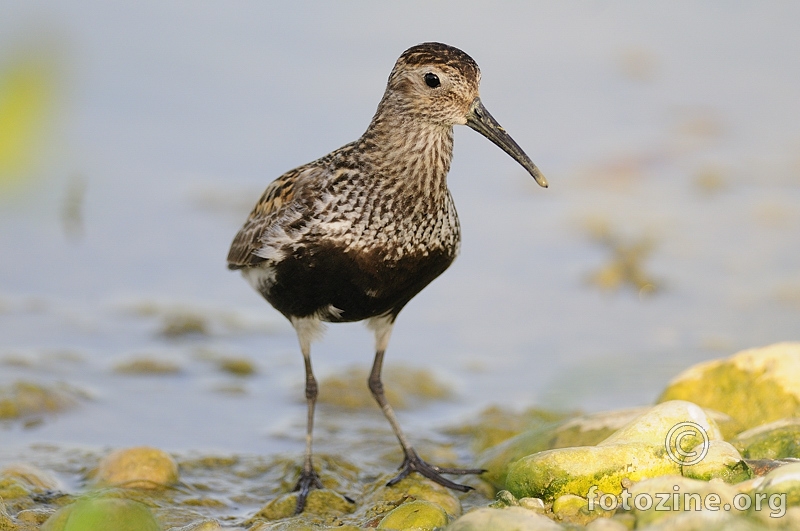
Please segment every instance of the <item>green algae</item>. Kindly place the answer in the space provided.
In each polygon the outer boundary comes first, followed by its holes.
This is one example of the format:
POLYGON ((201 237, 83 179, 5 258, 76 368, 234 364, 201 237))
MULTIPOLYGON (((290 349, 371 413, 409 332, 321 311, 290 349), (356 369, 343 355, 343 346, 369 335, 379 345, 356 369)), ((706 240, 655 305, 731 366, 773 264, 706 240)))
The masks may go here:
POLYGON ((796 418, 783 419, 748 430, 737 435, 731 442, 741 453, 743 457, 750 459, 767 459, 800 458, 800 419, 796 418))
POLYGON ((800 416, 800 370, 800 343, 782 343, 758 349, 753 349, 740 352, 728 359, 716 360, 695 365, 674 379, 659 398, 659 402, 670 400, 689 400, 703 407, 726 413, 738 421, 745 429, 784 418, 800 416))
POLYGON ((381 521, 376 529, 393 530, 422 531, 431 531, 446 526, 449 521, 447 513, 439 506, 433 503, 422 500, 414 500, 401 505, 389 512, 381 521))

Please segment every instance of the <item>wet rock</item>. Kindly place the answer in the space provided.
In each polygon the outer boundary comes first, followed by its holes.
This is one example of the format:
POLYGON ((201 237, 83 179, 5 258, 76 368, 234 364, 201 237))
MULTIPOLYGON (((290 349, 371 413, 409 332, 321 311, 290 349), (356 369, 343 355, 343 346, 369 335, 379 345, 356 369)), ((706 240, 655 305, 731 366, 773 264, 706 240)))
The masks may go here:
MULTIPOLYGON (((721 440, 721 435, 716 425, 701 408, 689 402, 671 401, 656 406, 639 415, 595 446, 571 447, 540 452, 523 458, 511 464, 506 480, 506 488, 517 497, 531 496, 550 501, 567 494, 586 496, 592 486, 605 493, 620 494, 624 480, 635 481, 667 474, 680 474, 679 462, 667 453, 665 442, 675 426, 687 422, 701 430, 709 440, 721 440)), ((681 439, 681 443, 690 443, 692 447, 703 441, 695 434, 681 439)))
POLYGON ((383 492, 382 497, 385 499, 397 499, 401 497, 408 497, 417 500, 421 500, 432 503, 440 507, 451 517, 459 517, 462 513, 462 507, 459 498, 449 489, 416 474, 413 474, 391 487, 382 487, 383 492))
POLYGON ((536 453, 511 464, 505 487, 517 497, 532 496, 551 501, 567 493, 585 497, 593 486, 603 492, 621 494, 623 480, 637 481, 645 478, 680 473, 679 464, 665 457, 663 448, 643 443, 622 443, 615 445, 565 448, 536 453))
POLYGON ((217 520, 201 520, 203 521, 193 522, 184 526, 178 527, 173 527, 168 529, 168 531, 222 531, 222 527, 217 520))
POLYGON ((605 511, 596 504, 590 509, 587 499, 576 495, 569 494, 558 497, 552 504, 552 512, 556 520, 563 522, 572 524, 585 525, 598 518, 605 516, 611 516, 614 511, 605 511))
POLYGON ((149 447, 134 447, 136 448, 121 449, 111 453, 101 461, 95 475, 95 479, 100 485, 117 486, 128 488, 153 489, 171 485, 177 483, 179 475, 177 464, 169 454, 158 449, 149 447))
POLYGON ((23 480, 17 477, 12 477, 0 476, 0 500, 13 500, 30 496, 33 492, 31 487, 23 480))
POLYGON ((181 372, 181 368, 177 363, 151 356, 137 356, 136 358, 116 364, 114 371, 122 374, 143 375, 162 375, 177 374, 181 372))
POLYGON ((679 399, 690 400, 702 406, 723 412, 738 420, 746 429, 783 418, 800 416, 800 343, 780 343, 770 346, 742 351, 727 359, 714 360, 695 365, 682 373, 672 381, 658 401, 679 399))
MULTIPOLYGON (((681 465, 682 475, 689 478, 706 481, 716 478, 731 484, 742 482, 751 478, 752 474, 750 469, 734 446, 724 441, 715 440, 709 442, 706 456, 698 462, 692 465, 681 465)), ((699 454, 702 450, 701 445, 692 450, 699 454)))
POLYGON ((743 432, 736 436, 731 442, 741 453, 743 457, 750 459, 767 459, 800 458, 800 418, 788 418, 769 423, 743 432))
POLYGON ((637 482, 620 501, 633 511, 636 518, 636 528, 644 527, 665 518, 673 518, 684 512, 708 512, 712 514, 737 512, 733 498, 738 494, 735 488, 718 480, 709 482, 696 480, 676 475, 668 475, 637 482))
POLYGON ((482 508, 469 512, 457 520, 449 527, 447 531, 563 531, 565 528, 550 519, 535 512, 527 510, 521 507, 509 507, 504 509, 482 508))
POLYGON ((518 502, 520 507, 542 514, 546 514, 546 507, 543 500, 539 498, 523 497, 518 502))
MULTIPOLYGON (((300 518, 299 524, 306 519, 316 520, 319 516, 332 515, 340 515, 352 512, 355 508, 352 502, 333 490, 325 489, 311 490, 308 496, 303 514, 300 518)), ((287 493, 269 502, 256 513, 247 523, 254 523, 258 520, 272 521, 294 516, 297 503, 297 493, 287 493)))
POLYGON ((184 313, 172 313, 164 316, 160 334, 166 337, 172 338, 176 338, 189 335, 207 335, 209 332, 209 326, 207 320, 201 314, 186 312, 184 313))
POLYGON ((529 455, 546 450, 576 446, 584 446, 595 445, 644 412, 646 408, 632 409, 592 414, 570 419, 538 423, 536 427, 526 431, 482 453, 477 460, 477 466, 488 470, 480 477, 499 489, 504 488, 509 467, 511 463, 529 455))
POLYGON ((7 531, 5 530, 13 531, 17 529, 17 527, 14 522, 12 518, 9 514, 3 501, 3 497, 0 497, 0 530, 7 531))
POLYGON ((32 488, 39 490, 63 490, 63 486, 59 480, 52 474, 27 463, 14 463, 0 470, 0 477, 7 478, 15 478, 20 480, 32 488))
POLYGON ((389 512, 381 521, 376 529, 397 530, 422 531, 431 531, 446 526, 449 520, 447 513, 439 506, 430 502, 419 500, 414 500, 401 505, 389 512))
POLYGON ((770 505, 770 500, 773 506, 784 509, 789 506, 795 506, 800 505, 800 463, 793 463, 775 469, 767 474, 755 490, 755 494, 761 494, 766 495, 766 505, 770 505))
POLYGON ((240 377, 249 376, 255 374, 256 370, 253 361, 247 358, 241 357, 225 357, 218 360, 218 366, 221 371, 240 377))
MULTIPOLYGON (((633 442, 649 444, 663 448, 671 429, 676 426, 688 422, 693 423, 703 430, 708 440, 722 440, 722 436, 716 424, 702 408, 691 402, 680 400, 675 400, 661 403, 649 409, 635 418, 598 444, 598 446, 609 446, 621 443, 629 443, 633 442)), ((691 437, 683 439, 682 443, 688 443, 690 448, 702 442, 702 434, 688 433, 691 437)))
POLYGON ((0 387, 0 420, 11 420, 61 412, 77 405, 80 394, 75 390, 65 385, 47 386, 31 382, 19 381, 7 386, 0 387))
POLYGON ((156 521, 149 509, 144 504, 130 500, 117 498, 86 498, 59 510, 42 525, 41 531, 161 531, 161 527, 156 521))
MULTIPOLYGON (((37 529, 55 513, 52 509, 42 508, 34 508, 22 510, 16 514, 16 521, 23 526, 29 525, 37 529)), ((0 523, 0 530, 4 529, 0 523)))

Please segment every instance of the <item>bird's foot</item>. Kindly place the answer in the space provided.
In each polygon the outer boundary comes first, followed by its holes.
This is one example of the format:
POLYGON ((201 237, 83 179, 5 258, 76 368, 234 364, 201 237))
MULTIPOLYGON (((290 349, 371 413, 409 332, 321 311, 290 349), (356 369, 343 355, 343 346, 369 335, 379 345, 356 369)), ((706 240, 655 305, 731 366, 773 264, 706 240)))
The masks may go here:
POLYGON ((293 491, 298 492, 297 498, 297 502, 295 510, 295 516, 303 512, 309 494, 312 489, 322 489, 323 487, 319 475, 312 469, 310 470, 303 470, 293 491))
POLYGON ((462 492, 467 492, 474 489, 472 487, 456 483, 442 476, 442 474, 464 475, 475 474, 481 474, 487 470, 481 469, 465 469, 441 467, 429 464, 420 458, 413 449, 408 452, 397 476, 388 482, 386 486, 392 486, 398 483, 412 472, 416 472, 433 481, 448 488, 462 492))

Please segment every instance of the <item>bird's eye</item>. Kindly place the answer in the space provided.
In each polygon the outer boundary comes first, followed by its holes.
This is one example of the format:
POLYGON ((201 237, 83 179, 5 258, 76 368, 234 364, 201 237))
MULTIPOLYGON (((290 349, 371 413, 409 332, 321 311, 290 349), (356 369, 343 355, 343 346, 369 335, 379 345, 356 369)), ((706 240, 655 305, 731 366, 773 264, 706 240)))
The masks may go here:
POLYGON ((437 75, 432 73, 426 73, 424 76, 425 83, 431 88, 435 88, 440 87, 441 83, 437 75))

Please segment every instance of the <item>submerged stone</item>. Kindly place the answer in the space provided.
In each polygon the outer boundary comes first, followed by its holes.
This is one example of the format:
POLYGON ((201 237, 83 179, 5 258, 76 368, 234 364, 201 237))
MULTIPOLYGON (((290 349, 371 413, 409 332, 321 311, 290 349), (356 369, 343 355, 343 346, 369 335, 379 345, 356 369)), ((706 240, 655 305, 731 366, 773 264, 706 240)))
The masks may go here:
POLYGON ((60 490, 64 488, 61 483, 53 474, 26 463, 14 463, 0 470, 0 477, 5 478, 15 478, 20 480, 32 488, 44 490, 60 490))
POLYGON ((114 371, 122 374, 139 375, 166 375, 177 374, 181 372, 181 368, 177 363, 152 356, 145 355, 117 364, 114 369, 114 371))
POLYGON ((695 365, 677 376, 662 394, 658 401, 679 399, 690 400, 702 406, 723 412, 738 420, 746 429, 783 418, 800 416, 800 343, 778 343, 770 346, 742 351, 727 359, 713 360, 695 365))
POLYGON ((77 405, 79 393, 65 385, 48 386, 36 383, 23 381, 18 381, 8 386, 0 386, 0 420, 12 420, 40 415, 57 413, 71 408, 77 405))
POLYGON ((151 489, 172 485, 178 481, 178 468, 176 463, 170 455, 159 449, 148 447, 135 447, 115 451, 108 455, 100 462, 95 475, 95 480, 102 485, 130 488, 151 489))
POLYGON ((376 529, 394 530, 423 531, 431 531, 446 526, 449 520, 447 513, 439 506, 430 502, 419 500, 414 500, 401 505, 389 512, 381 521, 376 529))
POLYGON ((201 521, 193 522, 184 526, 171 528, 167 531, 222 531, 223 529, 219 522, 215 520, 206 519, 201 521))
POLYGON ((117 498, 86 498, 59 510, 42 525, 41 531, 161 531, 161 527, 145 504, 130 500, 117 498))
POLYGON ((470 512, 461 517, 448 527, 448 531, 563 531, 565 528, 547 517, 520 507, 509 507, 504 509, 488 508, 481 508, 470 512))

